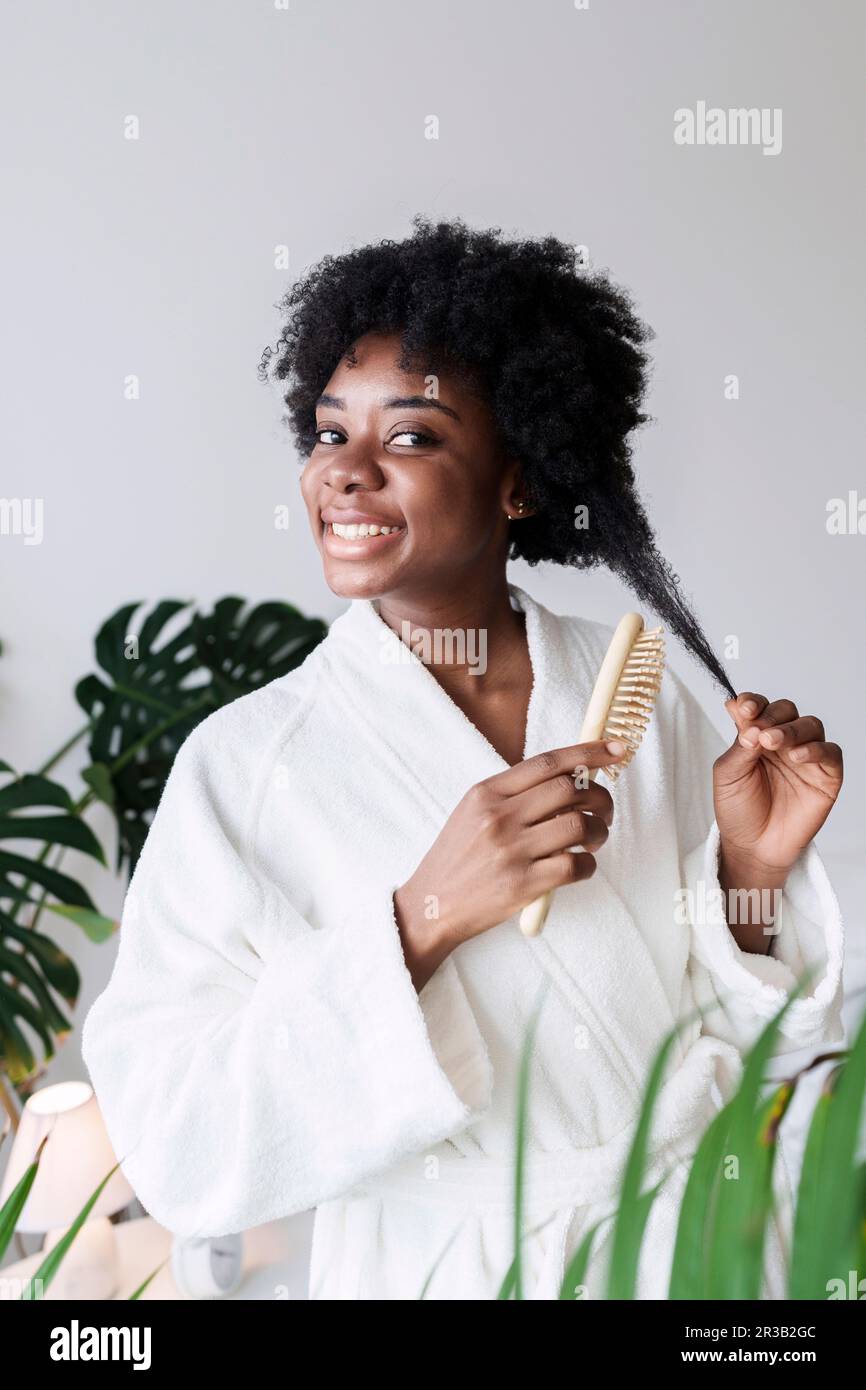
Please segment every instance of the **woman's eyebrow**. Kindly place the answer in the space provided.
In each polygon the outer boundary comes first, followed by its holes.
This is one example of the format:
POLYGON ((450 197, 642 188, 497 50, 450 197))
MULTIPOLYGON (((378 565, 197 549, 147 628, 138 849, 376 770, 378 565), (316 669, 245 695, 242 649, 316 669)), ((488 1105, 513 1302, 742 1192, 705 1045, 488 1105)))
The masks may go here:
MULTIPOLYGON (((406 397, 381 398, 380 403, 385 409, 396 409, 413 408, 417 409, 432 408, 439 410, 451 416, 456 420, 460 420, 458 413, 438 400, 424 396, 410 396, 406 397)), ((346 410, 346 403, 344 399, 325 393, 318 397, 315 407, 326 406, 341 410, 346 410)))

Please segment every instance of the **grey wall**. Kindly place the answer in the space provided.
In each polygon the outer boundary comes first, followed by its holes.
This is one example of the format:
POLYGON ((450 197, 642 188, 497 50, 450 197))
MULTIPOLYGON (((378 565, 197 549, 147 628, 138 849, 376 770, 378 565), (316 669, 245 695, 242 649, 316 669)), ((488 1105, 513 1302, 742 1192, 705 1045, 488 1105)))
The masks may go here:
MULTIPOLYGON (((299 500, 298 472, 275 394, 255 379, 260 350, 278 334, 274 304, 290 277, 327 252, 407 233, 415 210, 586 244, 592 259, 629 287, 656 334, 652 424, 638 438, 635 462, 661 540, 717 645, 739 638, 735 685, 793 697, 847 747, 848 785, 820 844, 839 873, 851 931, 860 929, 863 884, 850 867, 860 853, 864 781, 862 597, 866 535, 828 535, 826 502, 866 487, 861 452, 863 345, 862 7, 853 0, 664 0, 593 0, 581 11, 569 0, 375 0, 291 0, 290 8, 228 0, 86 4, 65 2, 7 8, 1 117, 9 158, 4 180, 3 496, 44 499, 43 543, 1 535, 0 755, 24 769, 37 765, 78 723, 70 688, 91 665, 91 637, 104 616, 130 598, 282 595, 329 618, 342 606, 325 588, 299 500), (674 111, 698 105, 782 109, 782 148, 675 144, 674 111), (273 528, 278 503, 293 508, 289 533, 273 528), (123 399, 126 375, 140 376, 140 400, 123 399), (739 400, 724 399, 725 375, 739 376, 739 400), (290 273, 274 268, 277 245, 289 247, 290 273), (128 116, 139 118, 140 139, 123 139, 128 116), (439 117, 439 140, 425 139, 427 116, 439 117)), ((552 607, 611 621, 634 602, 611 577, 514 567, 514 577, 552 607)), ((112 949, 78 946, 89 1001, 109 971, 112 949)), ((728 725, 718 694, 684 655, 674 659, 722 729, 728 725)), ((116 885, 90 875, 106 908, 120 902, 116 885)))

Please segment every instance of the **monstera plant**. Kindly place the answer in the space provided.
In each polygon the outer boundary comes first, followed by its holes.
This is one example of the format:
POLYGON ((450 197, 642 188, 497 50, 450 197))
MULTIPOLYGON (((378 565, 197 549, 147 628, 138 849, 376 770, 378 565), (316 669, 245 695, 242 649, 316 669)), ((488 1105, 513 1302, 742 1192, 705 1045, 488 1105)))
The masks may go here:
MULTIPOLYGON (((175 755, 193 728, 211 712, 297 667, 327 633, 326 623, 277 600, 250 608, 237 596, 221 598, 207 614, 180 600, 163 600, 143 615, 141 602, 120 608, 101 627, 94 642, 98 671, 79 680, 74 694, 88 721, 35 773, 21 773, 0 761, 0 1068, 24 1099, 71 1027, 70 1015, 79 991, 79 976, 73 961, 47 931, 45 911, 66 920, 98 942, 108 938, 118 924, 101 914, 84 886, 59 866, 70 848, 105 864, 105 851, 84 816, 96 801, 109 806, 117 825, 116 870, 128 875, 134 868, 175 755), (89 762, 82 772, 83 788, 77 799, 49 774, 72 749, 86 741, 89 762)), ((13 1106, 0 1076, 0 1091, 7 1110, 13 1106)))

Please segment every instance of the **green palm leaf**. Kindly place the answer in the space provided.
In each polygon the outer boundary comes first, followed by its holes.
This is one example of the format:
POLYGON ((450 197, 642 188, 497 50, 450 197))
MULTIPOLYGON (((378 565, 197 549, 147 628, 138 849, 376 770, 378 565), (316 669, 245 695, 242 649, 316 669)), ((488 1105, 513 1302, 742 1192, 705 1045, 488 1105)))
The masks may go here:
POLYGON ((31 1279, 31 1283, 44 1292, 55 1276, 64 1258, 107 1183, 120 1165, 119 1162, 112 1167, 93 1192, 66 1233, 49 1252, 31 1279))
POLYGON ((863 1224, 863 1192, 858 1161, 858 1147, 866 1087, 866 1015, 845 1063, 834 1071, 816 1105, 805 1148, 795 1216, 789 1293, 792 1298, 827 1299, 830 1281, 848 1279, 851 1269, 859 1267, 863 1224))
POLYGON ((79 816, 66 789, 43 775, 27 774, 9 778, 0 789, 0 842, 35 841, 43 847, 38 857, 0 847, 0 902, 20 907, 24 902, 36 900, 31 892, 33 883, 37 884, 62 902, 93 910, 94 905, 88 893, 76 880, 47 865, 45 858, 50 848, 75 849, 104 864, 104 854, 97 838, 79 816), (40 814, 47 808, 53 809, 55 814, 40 814))
POLYGON ((601 1223, 600 1220, 586 1233, 577 1250, 567 1265, 562 1281, 558 1300, 577 1301, 576 1290, 584 1284, 586 1274, 592 1250, 593 1239, 601 1223))
POLYGON ((153 1270, 130 1296, 129 1301, 134 1301, 140 1299, 143 1293, 156 1276, 165 1266, 169 1260, 165 1260, 153 1270))
POLYGON ((12 776, 6 764, 0 771, 5 780, 0 788, 0 1053, 11 1081, 17 1085, 29 1080, 55 1054, 56 1044, 70 1032, 71 1023, 54 994, 73 1006, 80 988, 78 972, 70 958, 46 936, 16 920, 21 911, 47 897, 58 901, 47 904, 71 915, 83 913, 88 921, 100 920, 88 891, 75 879, 45 861, 50 851, 74 849, 104 864, 103 850, 92 831, 81 819, 65 788, 43 775, 12 776), (42 1043, 43 1063, 38 1062, 34 1049, 33 1035, 42 1043), (36 854, 26 854, 29 841, 41 847, 36 854), (4 847, 11 842, 16 844, 15 851, 4 847))
POLYGON ((729 1126, 724 1156, 736 1161, 734 1173, 720 1182, 708 1237, 709 1270, 708 1279, 709 1296, 714 1299, 760 1299, 763 1254, 766 1228, 773 1201, 772 1173, 775 1156, 778 1114, 790 1099, 790 1083, 778 1088, 768 1102, 760 1098, 767 1065, 773 1055, 783 1017, 814 972, 809 970, 793 987, 779 1011, 770 1020, 746 1056, 741 1083, 729 1106, 729 1126))
POLYGON ((55 990, 70 1004, 74 1003, 80 989, 80 977, 74 962, 51 939, 32 928, 25 928, 0 911, 0 939, 4 939, 4 945, 8 946, 9 939, 18 942, 25 953, 33 957, 41 973, 51 987, 55 990))
POLYGON ((670 1051, 682 1025, 676 1025, 668 1034, 659 1048, 650 1073, 624 1174, 614 1229, 607 1293, 607 1299, 633 1299, 637 1277, 639 1255, 645 1227, 653 1201, 661 1185, 645 1193, 640 1193, 646 1164, 652 1116, 661 1087, 670 1051))
POLYGON ((228 703, 299 666, 326 634, 327 628, 321 620, 305 616, 289 603, 272 601, 260 604, 245 615, 243 599, 232 596, 218 601, 211 615, 194 618, 193 630, 200 662, 212 675, 219 704, 228 703))
POLYGON ((731 1121, 730 1102, 714 1117, 702 1138, 693 1158, 681 1205, 668 1296, 670 1300, 703 1300, 710 1298, 708 1261, 709 1241, 708 1232, 712 1227, 731 1121))
POLYGON ((0 1261, 1 1261, 13 1237, 18 1221, 36 1177, 43 1150, 51 1135, 45 1135, 38 1146, 33 1160, 0 1209, 0 1261))

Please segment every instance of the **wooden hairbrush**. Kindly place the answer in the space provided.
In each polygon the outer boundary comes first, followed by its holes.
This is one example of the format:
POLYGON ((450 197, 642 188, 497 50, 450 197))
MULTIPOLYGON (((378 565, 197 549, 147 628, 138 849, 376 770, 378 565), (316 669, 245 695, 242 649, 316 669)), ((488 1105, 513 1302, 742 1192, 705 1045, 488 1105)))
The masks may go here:
MULTIPOLYGON (((579 743, 618 738, 626 745, 626 752, 615 766, 588 770, 588 779, 593 780, 602 769, 613 782, 634 757, 649 721, 660 686, 664 664, 664 640, 662 627, 647 630, 642 615, 630 613, 623 617, 616 628, 595 683, 580 733, 579 743)), ((535 936, 541 932, 549 910, 552 894, 546 893, 524 908, 520 916, 520 928, 525 936, 535 936)))

